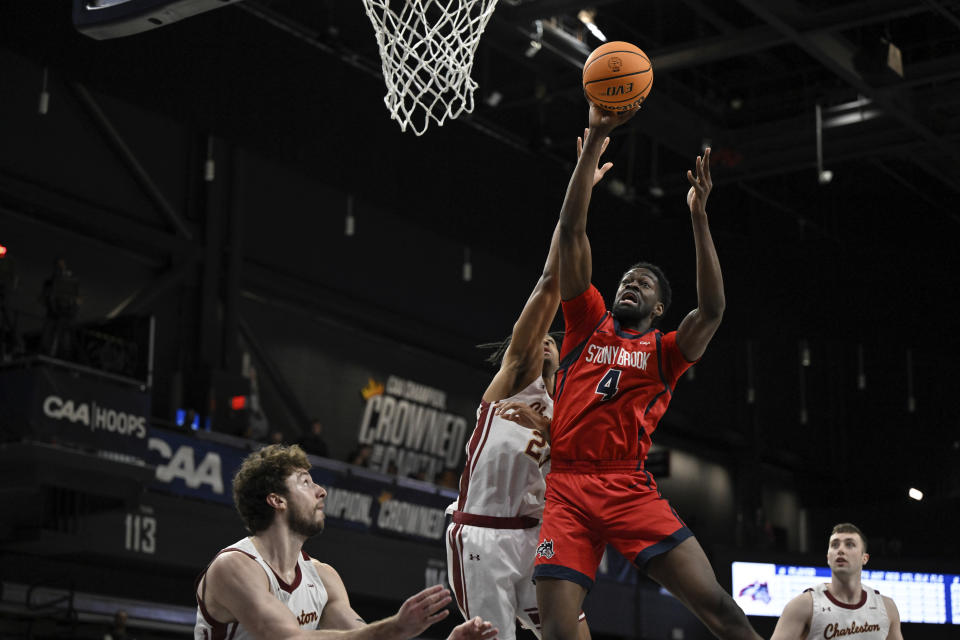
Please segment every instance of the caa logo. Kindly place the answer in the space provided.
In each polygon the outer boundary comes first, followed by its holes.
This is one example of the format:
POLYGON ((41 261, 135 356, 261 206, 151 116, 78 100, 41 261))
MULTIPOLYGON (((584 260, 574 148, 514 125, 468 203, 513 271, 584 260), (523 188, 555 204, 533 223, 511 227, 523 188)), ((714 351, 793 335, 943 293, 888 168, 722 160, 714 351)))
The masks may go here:
POLYGON ((86 403, 82 403, 75 406, 72 400, 64 401, 57 396, 52 395, 46 397, 43 403, 43 411, 45 415, 51 418, 59 420, 68 420, 73 423, 80 422, 87 426, 90 424, 89 407, 86 403))
POLYGON ((188 488, 197 489, 206 484, 215 494, 224 494, 224 489, 223 479, 221 471, 222 466, 220 456, 214 452, 208 452, 201 461, 199 465, 195 465, 195 452, 193 448, 187 445, 182 445, 174 452, 167 442, 159 438, 149 438, 148 449, 158 452, 160 456, 169 461, 165 464, 157 466, 156 477, 160 481, 169 483, 176 479, 182 480, 188 488))

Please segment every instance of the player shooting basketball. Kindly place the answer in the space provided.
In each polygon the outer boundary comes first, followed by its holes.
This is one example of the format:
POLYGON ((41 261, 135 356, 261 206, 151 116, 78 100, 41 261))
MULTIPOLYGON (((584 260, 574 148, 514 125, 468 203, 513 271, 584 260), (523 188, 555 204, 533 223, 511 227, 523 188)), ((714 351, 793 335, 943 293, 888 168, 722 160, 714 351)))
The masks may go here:
MULTIPOLYGON (((446 536, 449 580, 464 617, 478 615, 500 629, 499 640, 514 640, 516 620, 540 637, 540 623, 535 590, 531 580, 549 460, 548 427, 553 411, 553 393, 559 353, 555 340, 548 333, 560 302, 558 225, 552 238, 542 273, 522 310, 509 338, 491 358, 500 367, 481 398, 476 429, 468 442, 465 468, 461 478, 459 499, 448 509, 454 516, 446 536)), ((571 178, 562 208, 579 207, 613 164, 598 166, 599 158, 610 139, 603 140, 592 166, 581 162, 571 178)), ((581 615, 578 627, 579 640, 587 640, 591 634, 581 615)), ((578 139, 578 153, 582 152, 582 141, 578 139)))
MULTIPOLYGON (((703 355, 721 320, 726 305, 720 266, 709 229, 706 205, 712 186, 708 148, 687 176, 691 186, 687 199, 693 228, 696 259, 698 307, 686 316, 676 331, 663 334, 654 327, 670 305, 670 287, 661 269, 646 262, 632 266, 622 277, 611 313, 591 281, 592 255, 586 228, 589 192, 573 206, 564 207, 558 227, 560 282, 565 332, 558 373, 554 417, 551 425, 552 469, 547 478, 546 502, 534 572, 544 640, 573 640, 577 635, 577 617, 608 543, 682 601, 721 639, 759 639, 735 601, 721 588, 699 543, 660 493, 652 476, 643 468, 651 436, 668 405, 674 385, 684 371, 703 355)), ((575 175, 583 175, 596 165, 606 136, 627 117, 590 105, 589 128, 575 175)))

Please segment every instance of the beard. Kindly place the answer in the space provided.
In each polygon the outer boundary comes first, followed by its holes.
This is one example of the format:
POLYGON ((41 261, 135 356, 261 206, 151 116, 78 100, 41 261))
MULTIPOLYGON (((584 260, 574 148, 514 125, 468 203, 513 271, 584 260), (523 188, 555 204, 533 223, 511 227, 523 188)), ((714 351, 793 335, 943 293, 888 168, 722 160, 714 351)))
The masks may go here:
POLYGON ((292 508, 288 513, 288 526, 291 532, 301 535, 307 538, 320 534, 324 528, 324 523, 322 517, 318 522, 315 510, 307 513, 292 508))
POLYGON ((644 304, 632 305, 618 304, 614 305, 612 312, 613 316, 622 324, 636 324, 648 318, 652 312, 652 305, 644 304))

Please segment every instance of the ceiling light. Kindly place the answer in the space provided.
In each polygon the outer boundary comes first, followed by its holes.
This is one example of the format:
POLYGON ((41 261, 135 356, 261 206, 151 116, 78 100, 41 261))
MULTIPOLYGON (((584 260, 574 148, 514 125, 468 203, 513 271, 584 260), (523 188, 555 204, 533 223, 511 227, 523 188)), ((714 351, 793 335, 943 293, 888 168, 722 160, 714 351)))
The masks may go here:
POLYGON ((910 488, 908 492, 908 496, 912 499, 920 502, 923 498, 923 492, 915 488, 910 488))
POLYGON ((595 9, 583 9, 578 12, 578 18, 597 39, 606 42, 607 38, 597 26, 594 20, 596 13, 595 9))

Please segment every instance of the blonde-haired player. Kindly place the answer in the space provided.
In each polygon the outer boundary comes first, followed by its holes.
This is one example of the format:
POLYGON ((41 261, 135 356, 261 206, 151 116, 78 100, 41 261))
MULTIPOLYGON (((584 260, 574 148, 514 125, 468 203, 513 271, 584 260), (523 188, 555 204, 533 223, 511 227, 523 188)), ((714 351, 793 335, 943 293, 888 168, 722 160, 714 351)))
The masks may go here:
POLYGON ((861 584, 861 572, 869 557, 866 540, 861 530, 851 523, 840 523, 833 528, 828 544, 827 561, 831 571, 831 583, 821 583, 805 591, 787 603, 770 640, 819 640, 850 636, 858 640, 903 640, 898 610, 893 600, 861 584))

